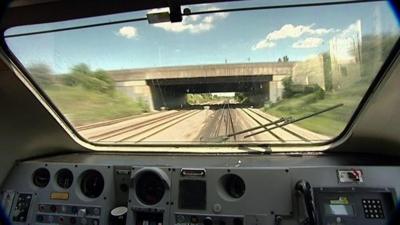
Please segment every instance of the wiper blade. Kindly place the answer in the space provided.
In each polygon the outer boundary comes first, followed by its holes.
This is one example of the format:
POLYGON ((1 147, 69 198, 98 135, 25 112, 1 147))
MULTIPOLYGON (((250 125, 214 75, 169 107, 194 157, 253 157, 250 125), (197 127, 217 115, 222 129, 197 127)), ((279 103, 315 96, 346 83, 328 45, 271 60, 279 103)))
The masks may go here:
POLYGON ((310 118, 315 116, 332 110, 342 106, 345 104, 341 103, 336 105, 335 105, 322 110, 296 119, 293 119, 287 120, 280 124, 277 124, 273 127, 269 128, 244 136, 244 138, 246 138, 257 135, 258 134, 270 131, 274 129, 278 128, 294 123, 310 118))
POLYGON ((224 136, 219 136, 213 137, 208 139, 208 141, 215 142, 222 142, 227 140, 231 137, 245 133, 263 128, 268 129, 267 127, 273 125, 283 122, 293 120, 289 117, 285 118, 281 118, 279 119, 266 124, 264 124, 251 128, 240 131, 233 133, 228 134, 224 136))
POLYGON ((283 117, 277 120, 264 124, 254 127, 240 131, 222 136, 218 136, 207 139, 207 141, 212 142, 217 142, 215 143, 227 141, 230 137, 246 133, 263 128, 265 128, 263 130, 244 136, 244 138, 246 138, 262 133, 291 124, 299 121, 304 120, 309 118, 326 112, 335 109, 344 105, 345 104, 342 103, 335 105, 314 113, 295 119, 291 117, 283 117), (272 126, 270 125, 275 125, 275 126, 268 128, 268 126, 272 126))

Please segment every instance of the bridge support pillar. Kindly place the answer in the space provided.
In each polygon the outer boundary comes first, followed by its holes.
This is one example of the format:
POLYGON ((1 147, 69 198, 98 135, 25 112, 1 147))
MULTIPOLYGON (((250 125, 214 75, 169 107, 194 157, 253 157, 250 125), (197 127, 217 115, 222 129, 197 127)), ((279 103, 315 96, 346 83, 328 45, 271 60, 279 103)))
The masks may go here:
POLYGON ((116 89, 121 92, 123 93, 135 101, 144 101, 148 104, 149 110, 154 110, 153 98, 150 86, 147 85, 145 81, 128 81, 124 82, 116 82, 116 89))
POLYGON ((269 100, 271 103, 275 103, 279 101, 283 98, 283 94, 284 90, 283 81, 284 78, 288 77, 287 75, 285 76, 280 75, 278 76, 273 76, 272 82, 271 80, 269 83, 269 100))

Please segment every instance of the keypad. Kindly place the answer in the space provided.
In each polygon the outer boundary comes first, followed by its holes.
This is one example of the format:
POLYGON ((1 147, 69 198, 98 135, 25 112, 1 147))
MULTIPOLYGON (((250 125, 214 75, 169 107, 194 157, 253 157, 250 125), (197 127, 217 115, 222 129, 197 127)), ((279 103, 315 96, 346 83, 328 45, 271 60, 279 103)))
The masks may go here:
POLYGON ((362 202, 364 213, 365 218, 370 219, 383 219, 384 217, 383 209, 381 200, 377 199, 363 199, 362 202))

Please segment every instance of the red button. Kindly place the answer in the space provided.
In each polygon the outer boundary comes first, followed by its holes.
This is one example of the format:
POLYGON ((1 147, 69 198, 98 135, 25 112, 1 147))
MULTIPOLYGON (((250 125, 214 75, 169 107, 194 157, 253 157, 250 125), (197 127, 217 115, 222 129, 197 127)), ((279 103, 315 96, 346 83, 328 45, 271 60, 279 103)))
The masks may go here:
POLYGON ((50 208, 52 212, 56 212, 57 209, 55 205, 51 205, 50 208))

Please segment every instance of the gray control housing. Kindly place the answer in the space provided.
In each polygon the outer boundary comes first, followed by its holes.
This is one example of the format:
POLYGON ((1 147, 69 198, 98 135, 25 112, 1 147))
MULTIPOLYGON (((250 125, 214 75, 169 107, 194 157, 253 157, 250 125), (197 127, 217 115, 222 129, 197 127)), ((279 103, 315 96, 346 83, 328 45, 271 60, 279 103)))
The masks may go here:
MULTIPOLYGON (((99 224, 105 225, 109 223, 109 214, 112 209, 119 206, 128 206, 126 224, 135 224, 135 213, 139 211, 150 212, 161 212, 163 216, 162 224, 182 224, 183 220, 196 216, 197 224, 202 225, 205 218, 211 219, 213 225, 235 225, 232 218, 239 218, 245 225, 273 225, 277 217, 282 219, 281 224, 299 224, 306 216, 303 202, 295 190, 295 185, 298 180, 306 180, 315 187, 330 188, 391 188, 394 195, 400 191, 400 179, 397 179, 400 169, 398 165, 385 166, 375 165, 368 161, 355 157, 354 162, 348 160, 344 164, 338 156, 327 157, 311 156, 297 157, 279 156, 259 157, 189 156, 164 156, 160 157, 152 156, 93 154, 71 154, 21 162, 17 164, 2 186, 2 200, 7 192, 32 194, 32 199, 28 213, 26 222, 13 222, 17 224, 37 224, 38 204, 66 205, 84 207, 100 207, 99 224), (168 186, 161 201, 155 205, 149 206, 142 203, 137 199, 134 188, 135 175, 138 171, 147 169, 162 172, 168 186), (206 209, 179 209, 179 181, 183 179, 204 180, 206 184, 206 209), (92 199, 84 196, 80 188, 81 173, 90 168, 99 171, 103 176, 105 181, 103 193, 98 197, 92 199), (246 188, 244 195, 236 199, 228 196, 221 183, 221 177, 227 174, 236 174, 244 180, 246 188), (340 183, 338 177, 338 170, 344 169, 358 169, 363 171, 363 182, 352 182, 340 183), (57 185, 55 175, 57 171, 64 168, 69 168, 75 177, 72 186, 66 190, 57 185), (32 181, 32 172, 41 167, 47 168, 51 175, 50 183, 44 188, 36 187, 32 181), (196 168, 206 171, 205 176, 182 176, 181 168, 196 168), (69 200, 51 200, 50 195, 55 192, 69 192, 69 200)), ((84 215, 75 215, 79 224, 84 215)), ((16 203, 14 199, 10 214, 12 214, 16 203)), ((344 225, 349 224, 344 220, 339 224, 344 225)))

